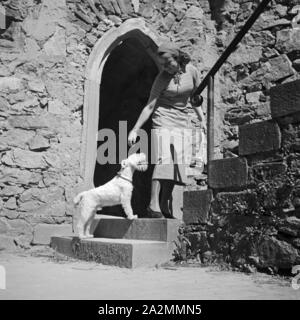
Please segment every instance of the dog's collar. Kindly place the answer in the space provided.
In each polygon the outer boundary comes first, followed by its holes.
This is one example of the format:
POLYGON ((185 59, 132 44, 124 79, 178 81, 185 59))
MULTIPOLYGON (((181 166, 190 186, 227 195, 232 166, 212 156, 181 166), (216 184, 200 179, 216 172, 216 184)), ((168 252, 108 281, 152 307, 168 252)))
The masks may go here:
POLYGON ((128 178, 123 176, 120 171, 119 173, 118 171, 117 176, 131 183, 132 184, 133 184, 132 180, 128 178))

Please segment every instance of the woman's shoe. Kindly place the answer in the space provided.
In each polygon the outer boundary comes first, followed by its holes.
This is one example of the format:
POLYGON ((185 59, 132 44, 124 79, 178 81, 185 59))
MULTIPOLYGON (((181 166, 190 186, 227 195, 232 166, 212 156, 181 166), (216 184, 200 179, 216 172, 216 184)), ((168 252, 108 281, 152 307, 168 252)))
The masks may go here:
POLYGON ((154 211, 150 208, 149 207, 146 209, 147 213, 146 216, 143 218, 163 218, 163 217, 162 213, 158 211, 154 211))
POLYGON ((175 219, 175 218, 172 214, 164 212, 163 211, 163 216, 167 219, 175 219))

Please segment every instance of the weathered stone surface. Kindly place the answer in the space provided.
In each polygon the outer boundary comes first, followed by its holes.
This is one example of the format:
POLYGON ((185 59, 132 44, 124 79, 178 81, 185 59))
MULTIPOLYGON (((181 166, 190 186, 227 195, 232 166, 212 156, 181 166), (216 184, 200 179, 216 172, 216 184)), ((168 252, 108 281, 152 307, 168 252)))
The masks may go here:
POLYGON ((9 104, 8 104, 7 100, 1 97, 0 98, 0 111, 6 112, 9 108, 9 104))
MULTIPOLYGON (((263 47, 264 50, 269 49, 269 46, 273 46, 275 44, 276 40, 276 39, 272 33, 272 32, 268 30, 263 30, 265 31, 261 31, 257 32, 253 31, 250 33, 246 34, 244 40, 241 41, 244 42, 251 48, 255 46, 259 46, 263 47)), ((261 59, 261 55, 258 60, 255 61, 257 61, 261 59)), ((253 63, 254 61, 253 60, 251 59, 253 63)))
POLYGON ((29 129, 33 129, 46 128, 50 126, 50 122, 49 124, 47 120, 48 120, 46 116, 14 116, 13 118, 9 119, 9 122, 13 127, 18 128, 29 129))
POLYGON ((266 121, 262 122, 244 125, 239 127, 239 155, 248 155, 263 152, 271 151, 280 149, 281 143, 281 135, 280 130, 278 124, 272 121, 266 121))
POLYGON ((24 190, 24 188, 15 186, 6 186, 0 191, 0 195, 3 196, 12 196, 22 193, 24 190))
POLYGON ((209 241, 208 243, 207 236, 207 232, 205 231, 201 231, 199 232, 193 232, 188 234, 188 238, 191 244, 190 249, 191 249, 193 254, 196 254, 203 253, 209 250, 210 248, 209 241))
POLYGON ((262 47, 253 47, 241 46, 238 50, 233 53, 228 60, 232 65, 233 66, 237 66, 243 64, 248 64, 252 63, 257 62, 262 58, 262 47))
POLYGON ((271 267, 276 267, 282 269, 290 269, 299 260, 299 256, 298 251, 289 244, 283 241, 280 241, 274 237, 263 237, 263 239, 257 241, 254 251, 252 255, 258 257, 258 267, 264 268, 271 267))
POLYGON ((57 23, 62 22, 63 18, 66 17, 66 5, 65 1, 57 0, 44 0, 41 8, 37 17, 33 13, 26 17, 22 26, 27 35, 33 38, 38 41, 44 41, 54 34, 56 27, 57 23))
POLYGON ((178 230, 181 224, 180 220, 174 219, 137 219, 133 221, 129 221, 128 219, 119 218, 115 218, 111 219, 110 218, 104 219, 96 217, 93 222, 91 229, 92 234, 97 238, 131 239, 142 240, 164 241, 171 242, 177 240, 178 230))
POLYGON ((16 245, 13 237, 9 236, 0 235, 0 250, 14 251, 16 249, 16 245))
POLYGON ((29 90, 33 91, 34 92, 43 92, 45 90, 45 86, 42 81, 43 80, 33 80, 28 82, 28 86, 29 90))
POLYGON ((63 115, 68 113, 68 109, 66 107, 63 103, 63 102, 57 99, 53 100, 48 102, 48 111, 54 114, 63 115))
POLYGON ((259 103, 261 95, 262 95, 262 92, 260 91, 256 92, 253 92, 246 94, 246 101, 250 104, 255 104, 259 103))
POLYGON ((187 6, 184 0, 175 0, 174 4, 174 8, 179 11, 185 11, 187 10, 187 6))
POLYGON ((20 202, 25 202, 30 200, 33 199, 37 200, 41 202, 47 203, 49 204, 54 201, 63 199, 63 189, 59 187, 41 188, 33 187, 23 192, 20 198, 20 202))
POLYGON ((32 212, 39 210, 42 205, 42 203, 40 201, 36 200, 29 200, 31 201, 21 202, 19 204, 19 211, 32 212))
POLYGON ((49 136, 54 137, 59 134, 64 137, 72 137, 74 138, 80 136, 81 129, 80 122, 77 118, 73 122, 70 118, 46 112, 36 116, 34 115, 21 116, 17 115, 9 119, 9 123, 12 127, 16 127, 26 129, 42 129, 42 132, 45 132, 45 137, 49 136))
POLYGON ((121 239, 102 239, 100 238, 91 240, 87 239, 80 241, 71 237, 52 237, 51 242, 51 247, 63 254, 85 260, 92 260, 104 264, 130 268, 152 266, 159 265, 171 259, 174 248, 173 243, 164 242, 121 239))
POLYGON ((260 103, 254 106, 254 109, 256 114, 259 118, 263 118, 268 117, 271 115, 270 103, 268 102, 266 103, 260 103))
POLYGON ((300 80, 295 81, 291 82, 285 84, 270 88, 271 104, 271 113, 273 118, 276 118, 284 116, 295 113, 300 111, 300 80))
POLYGON ((190 6, 188 10, 187 11, 186 10, 185 17, 192 19, 196 19, 200 20, 202 19, 204 14, 203 10, 199 7, 193 6, 194 5, 190 6))
POLYGON ((220 215, 231 215, 229 214, 238 215, 254 214, 258 205, 257 200, 257 196, 255 192, 245 190, 247 191, 233 192, 221 192, 217 194, 212 204, 212 213, 220 215))
POLYGON ((7 231, 9 230, 9 224, 7 223, 7 219, 3 218, 0 218, 0 234, 4 234, 8 232, 7 231))
POLYGON ((1 77, 0 80, 0 91, 7 89, 10 90, 14 91, 21 90, 23 86, 22 81, 22 80, 16 77, 1 77))
POLYGON ((26 170, 22 170, 18 168, 6 168, 0 171, 0 181, 1 183, 5 182, 11 184, 15 184, 28 185, 37 183, 42 179, 42 175, 41 174, 37 172, 33 172, 26 170))
POLYGON ((293 51, 300 50, 300 29, 298 28, 296 29, 287 29, 279 30, 276 35, 277 41, 275 46, 277 50, 288 53, 293 51))
POLYGON ((45 245, 49 245, 51 240, 51 237, 56 236, 67 236, 72 234, 72 225, 70 224, 53 225, 45 224, 39 224, 35 226, 34 231, 32 244, 45 245))
POLYGON ((49 140, 40 135, 36 134, 29 142, 29 149, 32 150, 44 150, 49 148, 50 146, 49 140))
POLYGON ((57 27, 56 31, 52 37, 44 44, 44 49, 47 55, 60 56, 66 56, 66 38, 65 31, 63 28, 59 28, 57 27))
POLYGON ((10 76, 11 72, 10 71, 6 66, 0 65, 0 77, 6 77, 10 76))
POLYGON ((292 63, 285 54, 272 58, 262 65, 262 67, 258 69, 253 72, 248 76, 240 81, 244 86, 248 86, 260 89, 261 84, 264 84, 268 89, 270 86, 270 82, 275 82, 293 75, 295 74, 295 70, 292 67, 292 63))
POLYGON ((272 180, 274 177, 285 173, 287 169, 287 165, 283 163, 277 163, 273 162, 275 163, 265 163, 253 165, 249 170, 249 181, 252 181, 256 183, 268 180, 272 180))
POLYGON ((11 106, 11 109, 18 112, 23 113, 25 113, 21 111, 32 112, 39 106, 39 102, 37 98, 36 97, 34 98, 28 99, 24 101, 20 102, 17 103, 11 106))
POLYGON ((198 191, 185 191, 183 195, 183 220, 186 224, 197 223, 206 223, 208 220, 209 211, 212 199, 212 190, 200 190, 198 191))
POLYGON ((14 197, 10 197, 8 201, 5 204, 5 208, 13 210, 13 209, 17 209, 18 206, 17 205, 16 198, 14 197))
POLYGON ((131 3, 132 1, 132 5, 135 13, 138 13, 139 12, 140 2, 139 0, 132 0, 131 3))
POLYGON ((33 229, 25 220, 21 219, 15 219, 13 220, 9 220, 8 222, 10 226, 10 228, 7 234, 14 237, 14 242, 20 247, 25 248, 29 248, 33 238, 33 229))
POLYGON ((47 167, 47 163, 45 161, 42 153, 38 153, 26 150, 18 149, 16 149, 11 152, 9 152, 2 158, 2 162, 8 165, 15 165, 22 168, 33 169, 39 168, 42 169, 47 167))
POLYGON ((209 178, 208 183, 210 187, 214 189, 233 188, 240 188, 246 185, 247 183, 248 168, 246 159, 237 157, 235 158, 231 158, 216 160, 211 161, 209 168, 209 178))
POLYGON ((31 139, 33 138, 34 134, 34 132, 26 130, 18 129, 14 129, 6 132, 1 136, 1 143, 5 144, 8 146, 21 148, 25 148, 30 140, 31 139))
POLYGON ((266 64, 267 68, 268 72, 267 71, 266 77, 272 81, 276 81, 294 74, 295 72, 293 68, 292 69, 292 64, 291 62, 286 55, 280 55, 282 56, 271 58, 266 64))
POLYGON ((237 106, 238 107, 232 107, 229 109, 227 111, 224 118, 225 118, 225 120, 230 122, 231 125, 240 125, 244 124, 248 122, 254 118, 254 114, 251 108, 245 106, 241 107, 237 106))

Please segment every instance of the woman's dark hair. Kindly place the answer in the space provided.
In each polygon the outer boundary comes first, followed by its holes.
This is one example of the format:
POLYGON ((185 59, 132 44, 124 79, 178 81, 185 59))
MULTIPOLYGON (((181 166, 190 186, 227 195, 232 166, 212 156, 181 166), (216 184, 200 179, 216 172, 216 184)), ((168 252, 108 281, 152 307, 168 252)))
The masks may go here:
POLYGON ((181 67, 183 68, 191 61, 191 57, 187 53, 180 50, 179 53, 178 59, 177 60, 181 67))

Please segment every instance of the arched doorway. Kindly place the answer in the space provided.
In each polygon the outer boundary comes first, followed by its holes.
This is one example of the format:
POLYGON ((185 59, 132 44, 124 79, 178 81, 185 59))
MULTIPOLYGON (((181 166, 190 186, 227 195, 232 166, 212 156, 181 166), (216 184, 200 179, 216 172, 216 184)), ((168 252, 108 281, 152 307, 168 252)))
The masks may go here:
MULTIPOLYGON (((130 19, 118 28, 111 30, 101 38, 95 46, 90 56, 87 68, 85 87, 83 142, 81 158, 81 172, 84 178, 84 190, 103 184, 109 180, 121 169, 119 164, 111 164, 99 165, 96 160, 98 147, 101 142, 97 142, 98 130, 106 128, 115 131, 117 139, 116 158, 118 163, 119 158, 118 149, 119 125, 119 121, 127 121, 127 133, 131 129, 147 101, 153 81, 159 70, 154 53, 159 41, 156 36, 145 26, 145 22, 141 19, 130 19)), ((133 195, 132 204, 135 213, 142 214, 149 201, 151 178, 151 169, 144 173, 135 173, 134 182, 135 187, 133 195)), ((122 215, 121 206, 105 208, 102 213, 122 215)), ((143 127, 150 131, 150 122, 143 127)))

